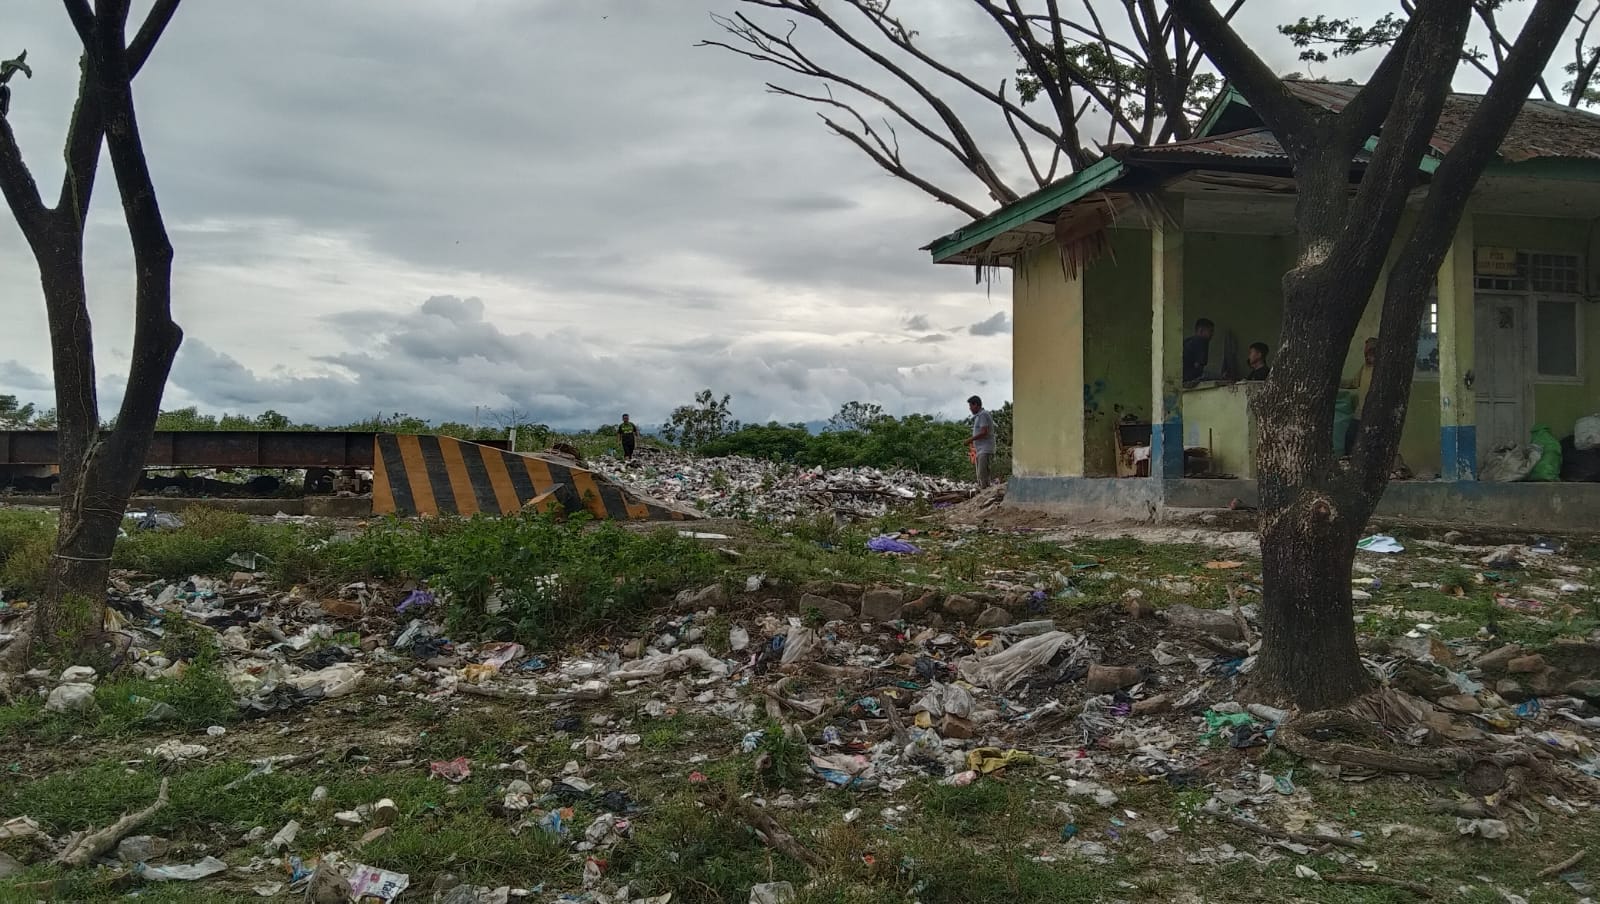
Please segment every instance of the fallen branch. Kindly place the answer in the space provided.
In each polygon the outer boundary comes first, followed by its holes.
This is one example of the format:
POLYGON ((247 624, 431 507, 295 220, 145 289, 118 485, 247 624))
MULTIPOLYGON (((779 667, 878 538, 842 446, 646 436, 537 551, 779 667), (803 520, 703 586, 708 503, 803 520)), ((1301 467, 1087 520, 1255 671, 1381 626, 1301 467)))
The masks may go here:
POLYGON ((814 727, 831 721, 844 712, 855 702, 853 697, 836 703, 816 716, 801 725, 801 729, 808 734, 814 727))
POLYGON ((1356 850, 1365 850, 1364 844, 1339 836, 1297 833, 1269 826, 1229 813, 1215 813, 1214 815, 1236 826, 1263 836, 1309 846, 1318 845, 1333 845, 1356 850))
POLYGON ((1347 873, 1322 874, 1322 880, 1330 883, 1390 887, 1406 890, 1424 899, 1433 899, 1433 893, 1429 887, 1420 883, 1371 874, 1347 873))
POLYGON ((1571 869, 1584 859, 1587 851, 1582 849, 1576 853, 1562 861, 1539 871, 1535 877, 1541 880, 1548 879, 1556 876, 1571 869))
POLYGON ((74 835, 53 862, 58 865, 70 868, 80 868, 88 865, 117 845, 120 841, 149 820, 169 803, 169 781, 163 777, 156 798, 151 805, 136 813, 126 815, 102 830, 74 835))
POLYGON ((1308 759, 1333 765, 1372 769, 1389 773, 1413 774, 1437 778, 1460 770, 1463 765, 1461 756, 1452 751, 1433 756, 1416 756, 1395 754, 1341 742, 1314 742, 1295 731, 1282 727, 1274 736, 1278 744, 1293 754, 1308 759))
POLYGON ((740 798, 725 793, 720 799, 724 809, 744 822, 770 847, 782 854, 813 869, 820 869, 823 860, 816 854, 802 845, 767 812, 740 798))
POLYGON ((530 702, 537 699, 537 695, 464 683, 457 683, 456 690, 460 693, 483 698, 515 702, 530 702))

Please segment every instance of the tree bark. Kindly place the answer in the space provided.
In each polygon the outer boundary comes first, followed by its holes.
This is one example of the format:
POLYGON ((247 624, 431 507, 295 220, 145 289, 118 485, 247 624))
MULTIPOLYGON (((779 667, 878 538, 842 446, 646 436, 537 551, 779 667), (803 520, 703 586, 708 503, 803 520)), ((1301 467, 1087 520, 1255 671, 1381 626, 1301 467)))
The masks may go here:
POLYGON ((59 659, 76 660, 90 651, 101 637, 111 556, 124 513, 146 458, 165 385, 182 334, 170 315, 172 253, 138 132, 131 85, 176 11, 179 0, 156 0, 130 46, 125 39, 129 0, 103 0, 93 11, 85 0, 65 0, 65 7, 84 45, 82 73, 64 155, 67 166, 57 206, 46 208, 7 123, 0 117, 0 187, 36 258, 47 311, 56 394, 60 501, 57 539, 46 576, 45 591, 36 608, 31 653, 59 659), (108 144, 135 256, 135 333, 126 390, 114 430, 101 432, 92 336, 84 273, 83 232, 102 144, 108 144))

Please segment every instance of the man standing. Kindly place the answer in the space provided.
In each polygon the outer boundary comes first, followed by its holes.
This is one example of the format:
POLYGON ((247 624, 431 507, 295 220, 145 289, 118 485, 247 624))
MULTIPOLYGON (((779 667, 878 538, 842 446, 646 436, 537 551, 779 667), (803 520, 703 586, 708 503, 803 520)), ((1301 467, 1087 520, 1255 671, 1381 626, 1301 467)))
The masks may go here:
POLYGON ((637 433, 637 426, 632 423, 628 414, 622 414, 622 420, 617 429, 617 434, 621 444, 624 461, 630 461, 634 455, 637 433))
POLYGON ((981 397, 974 395, 968 399, 969 409, 973 416, 972 435, 966 442, 972 450, 976 472, 976 478, 980 489, 988 488, 990 481, 990 471, 996 446, 993 415, 983 408, 981 397))
POLYGON ((1196 321, 1194 334, 1184 340, 1182 350, 1182 382, 1186 384, 1198 382, 1202 377, 1209 360, 1209 344, 1214 333, 1214 324, 1210 319, 1202 318, 1196 321))
POLYGON ((1366 399, 1370 391, 1378 346, 1377 337, 1368 337, 1364 343, 1364 362, 1354 384, 1356 395, 1353 417, 1347 430, 1344 450, 1346 457, 1353 453, 1366 399))

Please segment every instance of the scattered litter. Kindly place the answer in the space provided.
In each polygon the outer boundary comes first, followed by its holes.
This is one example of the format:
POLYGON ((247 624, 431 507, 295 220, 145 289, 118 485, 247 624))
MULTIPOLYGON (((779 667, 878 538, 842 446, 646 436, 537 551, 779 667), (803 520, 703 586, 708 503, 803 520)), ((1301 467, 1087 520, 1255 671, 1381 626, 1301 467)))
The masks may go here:
POLYGON ((212 856, 208 856, 200 861, 190 864, 152 867, 140 864, 135 866, 135 872, 146 881, 196 881, 228 871, 228 867, 226 863, 212 856))
POLYGON ((445 761, 437 761, 430 763, 430 777, 438 777, 443 778, 450 782, 459 784, 469 778, 472 773, 470 758, 459 757, 453 760, 445 761))
POLYGON ((1383 554, 1393 554, 1402 552, 1406 549, 1393 537, 1381 534, 1377 534, 1358 541, 1357 548, 1362 551, 1383 554))
POLYGON ((386 904, 396 898, 409 887, 410 880, 408 875, 393 872, 362 864, 353 866, 349 881, 352 896, 359 901, 375 900, 379 904, 386 904))
POLYGON ((749 904, 786 904, 796 897, 794 886, 788 882, 778 882, 760 884, 753 886, 750 893, 749 904))
POLYGON ((1465 836, 1476 836, 1489 840, 1501 841, 1509 838, 1510 832, 1508 824, 1500 819, 1470 819, 1459 816, 1456 821, 1456 827, 1459 834, 1465 836))
POLYGON ((921 549, 915 545, 887 535, 875 537, 867 541, 867 549, 877 552, 896 554, 921 554, 921 549))

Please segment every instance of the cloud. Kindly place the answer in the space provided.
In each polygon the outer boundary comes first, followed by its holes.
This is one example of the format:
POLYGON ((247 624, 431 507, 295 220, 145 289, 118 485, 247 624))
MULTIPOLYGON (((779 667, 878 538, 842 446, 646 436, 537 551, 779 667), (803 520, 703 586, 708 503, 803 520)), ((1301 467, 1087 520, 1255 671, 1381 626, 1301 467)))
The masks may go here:
POLYGON ((969 384, 1004 378, 1004 367, 962 365, 960 371, 930 361, 899 337, 866 338, 847 346, 827 334, 755 339, 709 338, 682 346, 647 337, 619 339, 581 326, 510 333, 491 322, 498 306, 481 299, 436 295, 399 312, 334 312, 321 320, 329 330, 351 337, 350 348, 316 357, 317 371, 251 368, 200 339, 187 339, 176 360, 165 406, 255 413, 271 407, 298 421, 336 425, 396 411, 440 421, 471 422, 476 410, 518 408, 537 421, 563 428, 590 428, 628 410, 643 424, 657 423, 702 387, 733 394, 733 413, 745 421, 801 421, 821 417, 852 398, 877 401, 893 413, 957 410, 969 384))
MULTIPOLYGON (((15 360, 0 361, 0 394, 23 396, 53 393, 53 384, 50 378, 15 360)), ((23 402, 29 401, 24 397, 23 402)))
POLYGON ((904 321, 904 325, 907 330, 913 332, 926 332, 931 329, 930 320, 927 314, 908 315, 904 321))
POLYGON ((1006 312, 1001 311, 968 327, 970 333, 975 336, 990 336, 1008 334, 1012 331, 1012 325, 1006 312))
POLYGON ((946 334, 940 333, 932 333, 927 335, 922 336, 915 340, 918 343, 939 343, 949 341, 952 337, 946 334))

